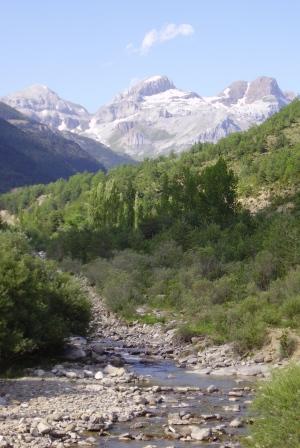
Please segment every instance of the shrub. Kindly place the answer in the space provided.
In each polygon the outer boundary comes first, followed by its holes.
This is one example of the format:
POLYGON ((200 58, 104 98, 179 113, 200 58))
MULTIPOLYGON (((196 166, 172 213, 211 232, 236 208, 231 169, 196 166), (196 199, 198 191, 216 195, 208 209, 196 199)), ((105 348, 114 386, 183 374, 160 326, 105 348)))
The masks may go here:
POLYGON ((178 329, 176 334, 176 338, 178 341, 179 342, 191 342, 191 339, 198 334, 198 333, 187 324, 182 324, 178 329))
POLYGON ((289 324, 293 327, 296 328, 300 326, 300 295, 297 295, 299 296, 289 298, 283 303, 282 308, 283 315, 289 320, 289 324))
POLYGON ((138 304, 142 304, 142 299, 140 291, 131 277, 128 273, 118 271, 114 271, 114 273, 108 277, 104 284, 102 291, 108 306, 112 311, 117 312, 127 318, 131 318, 135 314, 135 310, 138 304))
POLYGON ((295 339, 289 335, 287 331, 285 329, 282 334, 280 338, 280 354, 281 358, 287 358, 291 356, 294 352, 296 348, 297 343, 295 339))
POLYGON ((255 261, 253 268, 253 277, 258 288, 262 290, 267 290, 270 284, 271 280, 276 278, 278 266, 273 254, 267 251, 263 251, 258 254, 255 261))
POLYGON ((39 350, 50 351, 59 349, 64 338, 72 334, 85 334, 88 325, 90 314, 90 305, 86 298, 81 291, 79 285, 70 275, 58 272, 56 266, 31 255, 26 241, 22 235, 6 231, 8 232, 0 232, 0 358, 7 358, 39 350))
POLYGON ((258 415, 250 429, 251 438, 247 442, 249 447, 270 448, 295 448, 300 446, 300 366, 290 366, 282 370, 274 372, 271 380, 261 385, 253 404, 253 411, 258 415))

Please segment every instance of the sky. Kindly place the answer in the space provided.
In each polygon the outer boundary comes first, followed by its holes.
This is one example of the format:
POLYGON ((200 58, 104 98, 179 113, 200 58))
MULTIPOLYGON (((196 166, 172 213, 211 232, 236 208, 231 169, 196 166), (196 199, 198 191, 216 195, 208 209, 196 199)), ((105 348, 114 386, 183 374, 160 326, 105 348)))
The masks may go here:
POLYGON ((83 105, 92 112, 137 81, 153 75, 167 75, 180 89, 194 91, 204 96, 217 94, 232 82, 239 79, 252 80, 262 75, 275 77, 283 90, 300 91, 300 59, 299 55, 300 33, 300 0, 294 0, 76 0, 0 0, 0 31, 1 53, 0 78, 0 97, 33 84, 45 84, 64 98, 83 105))

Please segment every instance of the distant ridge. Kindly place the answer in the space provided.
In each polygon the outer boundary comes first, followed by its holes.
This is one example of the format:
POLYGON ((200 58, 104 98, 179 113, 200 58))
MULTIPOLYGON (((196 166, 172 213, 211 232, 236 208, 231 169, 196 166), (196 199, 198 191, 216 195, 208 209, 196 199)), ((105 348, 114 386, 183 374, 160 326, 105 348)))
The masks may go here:
MULTIPOLYGON (((167 76, 154 75, 138 83, 114 97, 111 103, 103 106, 92 116, 84 107, 62 99, 46 86, 33 86, 3 98, 3 101, 27 115, 56 129, 95 140, 111 148, 116 152, 126 154, 138 160, 163 154, 167 154, 171 151, 180 152, 187 149, 194 143, 207 141, 215 142, 233 132, 245 130, 255 124, 261 123, 293 100, 297 96, 292 92, 283 92, 274 78, 262 76, 250 82, 242 80, 234 82, 217 95, 209 97, 202 96, 197 93, 178 89, 167 76)), ((92 151, 95 156, 95 146, 92 151)))

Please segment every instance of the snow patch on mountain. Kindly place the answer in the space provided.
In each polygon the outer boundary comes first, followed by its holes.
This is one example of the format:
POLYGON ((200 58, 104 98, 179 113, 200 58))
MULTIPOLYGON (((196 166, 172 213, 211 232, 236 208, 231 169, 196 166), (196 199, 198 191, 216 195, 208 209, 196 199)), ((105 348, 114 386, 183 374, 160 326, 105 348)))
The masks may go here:
POLYGON ((54 92, 44 86, 34 86, 12 95, 5 97, 3 101, 24 113, 54 128, 75 133, 101 142, 120 152, 125 153, 137 159, 168 153, 172 150, 178 152, 185 150, 196 142, 215 142, 231 133, 247 129, 254 124, 261 123, 293 99, 295 95, 291 92, 287 93, 282 92, 274 78, 260 77, 251 82, 240 80, 232 83, 216 96, 205 97, 193 92, 178 89, 166 76, 156 75, 139 82, 127 90, 119 94, 108 104, 101 107, 94 115, 90 115, 83 107, 62 99, 54 92))
POLYGON ((33 85, 23 90, 2 98, 2 101, 14 108, 27 115, 32 119, 43 122, 48 125, 59 130, 84 131, 88 126, 89 121, 91 117, 87 110, 82 106, 62 99, 53 91, 44 85, 33 85))

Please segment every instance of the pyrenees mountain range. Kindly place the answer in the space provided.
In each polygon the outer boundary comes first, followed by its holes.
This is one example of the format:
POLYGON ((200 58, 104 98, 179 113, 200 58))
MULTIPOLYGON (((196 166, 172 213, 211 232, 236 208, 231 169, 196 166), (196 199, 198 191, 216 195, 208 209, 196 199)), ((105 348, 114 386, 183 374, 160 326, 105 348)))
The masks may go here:
POLYGON ((44 183, 68 177, 76 172, 106 170, 121 164, 131 164, 148 157, 153 157, 186 150, 194 143, 207 141, 215 142, 233 132, 241 131, 260 123, 289 103, 297 96, 293 93, 282 91, 274 78, 260 77, 251 82, 236 81, 215 96, 205 97, 193 92, 178 89, 166 76, 154 76, 140 82, 114 98, 112 102, 99 108, 95 114, 89 113, 84 107, 61 98, 47 86, 35 85, 0 99, 0 171, 1 179, 0 192, 15 187, 35 183, 44 183))
MULTIPOLYGON (((63 99, 47 87, 42 85, 35 85, 2 98, 2 101, 34 120, 43 123, 53 130, 62 132, 66 138, 73 140, 86 150, 92 142, 82 141, 82 136, 108 146, 117 153, 123 153, 137 160, 155 156, 168 154, 170 151, 179 152, 189 148, 193 143, 206 141, 215 142, 233 132, 245 130, 255 124, 259 124, 278 111, 296 97, 295 93, 282 91, 274 78, 260 77, 251 82, 243 81, 235 81, 216 96, 202 96, 197 93, 179 89, 165 76, 153 76, 142 81, 115 97, 109 104, 101 106, 96 113, 91 114, 82 106, 63 99)), ((98 149, 93 142, 92 156, 97 156, 98 149)))

